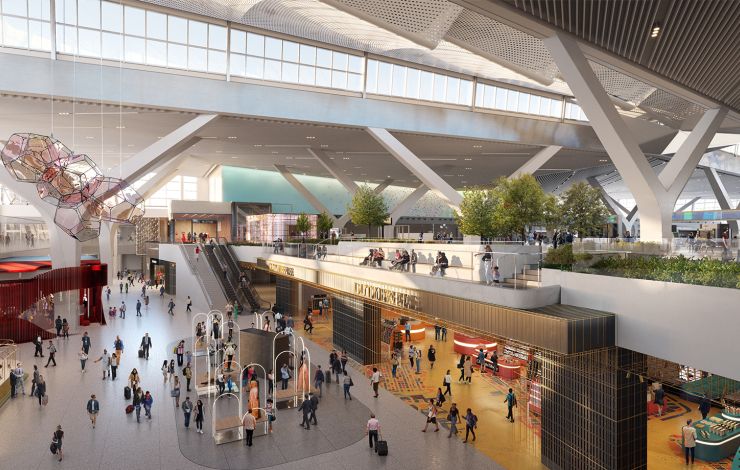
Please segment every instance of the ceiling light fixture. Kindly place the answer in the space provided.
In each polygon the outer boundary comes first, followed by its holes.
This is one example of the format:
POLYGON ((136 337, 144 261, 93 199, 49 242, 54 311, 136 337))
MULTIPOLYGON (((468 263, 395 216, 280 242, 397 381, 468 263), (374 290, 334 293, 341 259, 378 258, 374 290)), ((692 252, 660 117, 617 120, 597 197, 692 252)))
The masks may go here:
POLYGON ((472 161, 472 158, 466 158, 463 160, 468 161, 472 161))
POLYGON ((199 138, 203 139, 217 139, 217 137, 215 136, 203 136, 199 138))
POLYGON ((237 136, 228 136, 227 139, 232 140, 238 139, 237 138, 237 136))
POLYGON ((599 162, 606 162, 609 160, 605 159, 599 159, 599 162))
POLYGON ((116 129, 124 129, 127 127, 123 126, 116 126, 116 129))
POLYGON ((313 136, 306 136, 306 139, 309 140, 313 140, 317 137, 313 136))
POLYGON ((476 144, 472 146, 474 147, 472 148, 482 148, 482 145, 478 144, 476 144))
POLYGON ((261 144, 254 144, 253 146, 258 148, 264 146, 261 144))
POLYGON ((88 140, 92 140, 95 138, 92 136, 86 136, 85 138, 88 140))
POLYGON ((320 147, 323 148, 327 148, 330 146, 327 144, 321 144, 320 147))
POLYGON ((279 152, 277 151, 273 151, 270 153, 275 154, 279 154, 279 152))
POLYGON ((71 114, 68 112, 59 112, 58 115, 63 116, 67 116, 71 114))
POLYGON ((650 37, 653 38, 657 38, 659 35, 661 31, 661 26, 660 22, 655 22, 652 27, 650 37))

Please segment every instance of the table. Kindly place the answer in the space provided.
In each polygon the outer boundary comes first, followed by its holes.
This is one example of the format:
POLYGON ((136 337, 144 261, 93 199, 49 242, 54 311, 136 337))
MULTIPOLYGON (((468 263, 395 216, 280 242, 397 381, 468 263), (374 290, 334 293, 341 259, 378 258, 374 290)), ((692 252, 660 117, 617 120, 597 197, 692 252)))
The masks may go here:
POLYGON ((730 415, 730 419, 721 413, 695 423, 693 425, 697 430, 697 434, 695 456, 698 459, 712 462, 721 460, 730 457, 737 452, 740 442, 740 418, 735 418, 730 415), (735 428, 722 435, 710 429, 710 426, 721 423, 735 423, 735 428), (706 435, 702 434, 705 431, 706 435))

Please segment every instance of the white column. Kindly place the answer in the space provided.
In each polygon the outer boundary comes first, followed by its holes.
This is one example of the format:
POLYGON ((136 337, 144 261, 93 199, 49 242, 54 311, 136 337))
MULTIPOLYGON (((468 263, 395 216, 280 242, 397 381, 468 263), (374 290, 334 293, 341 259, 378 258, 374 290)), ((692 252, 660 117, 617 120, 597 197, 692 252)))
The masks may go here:
POLYGON ((308 148, 307 151, 320 162, 323 167, 336 179, 353 195, 358 189, 357 184, 332 161, 324 151, 308 148))
POLYGON ((273 165, 281 175, 319 212, 325 212, 333 218, 331 211, 317 198, 290 172, 288 168, 283 165, 277 165, 273 165))
POLYGON ((462 201, 462 195, 458 192, 399 141, 385 129, 379 128, 367 128, 368 133, 377 141, 404 166, 412 173, 428 188, 437 194, 451 207, 457 211, 462 201))
POLYGON ((393 237, 394 228, 397 224, 398 220, 408 212, 420 198, 424 196, 428 191, 427 187, 422 184, 406 197, 397 204, 390 212, 391 225, 384 227, 384 237, 389 238, 393 237))
POLYGON ((107 274, 108 284, 111 285, 115 274, 119 269, 118 242, 117 235, 120 224, 108 222, 102 222, 101 227, 100 236, 98 240, 99 244, 99 259, 101 264, 107 264, 107 274))
POLYGON ((641 232, 640 236, 643 241, 659 241, 672 238, 671 227, 673 209, 677 199, 727 111, 723 108, 708 110, 692 132, 692 137, 685 142, 674 157, 675 163, 664 168, 665 175, 657 176, 611 100, 601 85, 576 41, 561 32, 544 40, 562 74, 587 116, 591 125, 635 199, 640 210, 641 232))
POLYGON ((562 148, 561 146, 552 145, 544 148, 539 151, 534 155, 518 169, 510 175, 509 179, 517 178, 525 174, 532 174, 540 168, 562 148))
POLYGON ((394 179, 390 178, 386 178, 386 179, 373 189, 374 194, 379 194, 383 191, 394 182, 394 179))
MULTIPOLYGON (((711 187, 714 195, 718 202, 722 210, 729 210, 734 209, 730 196, 726 189, 724 184, 721 180, 719 173, 713 168, 705 167, 704 172, 711 187)), ((739 225, 737 220, 728 221, 733 236, 740 235, 739 230, 739 225)))

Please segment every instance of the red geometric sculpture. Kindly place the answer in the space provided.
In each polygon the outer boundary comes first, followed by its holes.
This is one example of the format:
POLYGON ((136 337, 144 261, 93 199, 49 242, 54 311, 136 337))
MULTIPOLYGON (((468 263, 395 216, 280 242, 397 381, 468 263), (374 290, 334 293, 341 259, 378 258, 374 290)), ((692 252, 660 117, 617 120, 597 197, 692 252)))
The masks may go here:
POLYGON ((5 167, 15 179, 21 182, 35 183, 40 199, 57 206, 54 220, 56 224, 71 236, 82 242, 99 236, 101 220, 126 223, 135 223, 144 215, 143 198, 123 180, 110 177, 104 177, 90 157, 84 154, 76 155, 60 142, 50 137, 33 134, 13 134, 8 140, 0 156, 5 167))

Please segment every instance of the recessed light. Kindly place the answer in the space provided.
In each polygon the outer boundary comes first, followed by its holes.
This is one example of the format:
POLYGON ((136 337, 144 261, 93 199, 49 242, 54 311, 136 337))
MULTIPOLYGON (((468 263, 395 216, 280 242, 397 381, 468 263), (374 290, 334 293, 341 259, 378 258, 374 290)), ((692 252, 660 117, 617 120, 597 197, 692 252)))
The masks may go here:
POLYGON ((134 144, 128 144, 127 147, 134 147, 134 144))
POLYGON ((237 136, 228 136, 227 139, 232 140, 238 139, 237 138, 237 136))
POLYGON ((92 136, 86 136, 85 139, 90 140, 94 140, 94 137, 92 136))
POLYGON ((473 145, 473 148, 482 148, 482 145, 476 144, 477 145, 473 145))
POLYGON ((273 151, 270 153, 275 154, 279 154, 279 152, 277 151, 273 151))
POLYGON ((313 136, 306 136, 306 139, 309 140, 313 140, 317 137, 313 136))
POLYGON ((467 170, 473 170, 471 169, 473 168, 469 167, 464 168, 467 170))
POLYGON ((230 157, 233 159, 237 159, 239 157, 235 156, 230 157))
POLYGON ((327 148, 330 146, 327 144, 321 144, 320 147, 323 148, 327 148))
POLYGON ((215 136, 203 136, 200 138, 205 139, 217 139, 217 137, 215 136))
POLYGON ((659 36, 661 29, 661 25, 659 22, 655 22, 651 30, 651 38, 656 38, 659 36))
POLYGON ((223 151, 221 150, 216 150, 216 153, 223 153, 223 151))
POLYGON ((472 158, 466 158, 463 160, 468 161, 472 161, 472 158))
POLYGON ((116 126, 116 129, 124 129, 127 127, 123 126, 116 126))
POLYGON ((259 147, 257 148, 264 146, 261 144, 255 144, 252 146, 257 147, 259 147))
POLYGON ((58 115, 63 116, 67 116, 71 114, 68 112, 59 112, 58 115))
POLYGON ((606 162, 609 160, 605 159, 599 159, 599 162, 606 162))
POLYGON ((346 160, 350 160, 351 157, 344 157, 341 159, 346 160))

